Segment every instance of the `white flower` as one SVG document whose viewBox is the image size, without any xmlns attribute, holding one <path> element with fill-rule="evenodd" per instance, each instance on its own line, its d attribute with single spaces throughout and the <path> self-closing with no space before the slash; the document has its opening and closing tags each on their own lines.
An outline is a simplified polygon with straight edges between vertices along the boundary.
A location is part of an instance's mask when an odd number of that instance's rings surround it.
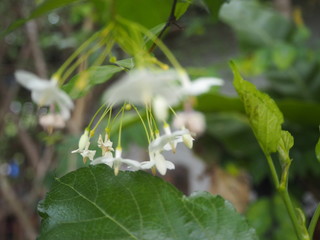
<svg viewBox="0 0 320 240">
<path fill-rule="evenodd" d="M 56 114 L 48 113 L 50 114 L 43 115 L 39 117 L 39 123 L 42 127 L 50 132 L 54 129 L 62 129 L 66 126 L 65 119 L 60 114 Z"/>
<path fill-rule="evenodd" d="M 182 92 L 183 95 L 196 96 L 197 96 L 209 91 L 212 86 L 222 86 L 223 84 L 223 80 L 218 78 L 214 78 L 206 77 L 199 78 L 193 81 L 190 81 L 189 77 L 186 72 L 182 72 L 180 71 L 179 73 L 182 84 L 183 85 Z"/>
<path fill-rule="evenodd" d="M 125 75 L 117 82 L 108 89 L 104 96 L 105 101 L 110 104 L 117 104 L 125 102 L 128 102 L 135 105 L 146 105 L 152 104 L 152 101 L 155 96 L 160 96 L 165 99 L 170 106 L 174 105 L 178 103 L 180 99 L 179 90 L 182 87 L 176 84 L 179 77 L 176 71 L 172 70 L 163 70 L 141 69 L 134 69 Z"/>
<path fill-rule="evenodd" d="M 183 142 L 185 145 L 186 146 L 190 149 L 192 149 L 193 145 L 194 138 L 190 135 L 192 134 L 184 134 L 182 137 Z"/>
<path fill-rule="evenodd" d="M 88 148 L 87 148 L 81 152 L 80 153 L 83 158 L 84 164 L 89 157 L 90 161 L 93 161 L 96 151 L 97 150 L 88 150 Z"/>
<path fill-rule="evenodd" d="M 88 145 L 90 145 L 89 129 L 88 131 L 87 128 L 81 136 L 78 143 L 78 149 L 71 152 L 73 153 L 80 152 L 84 150 Z"/>
<path fill-rule="evenodd" d="M 23 86 L 31 91 L 32 100 L 36 103 L 41 106 L 48 106 L 52 104 L 57 104 L 60 112 L 64 119 L 66 120 L 70 118 L 70 112 L 74 106 L 72 101 L 68 95 L 57 86 L 57 81 L 54 77 L 49 81 L 44 80 L 29 72 L 21 70 L 15 72 L 15 76 L 18 82 Z"/>
<path fill-rule="evenodd" d="M 151 169 L 155 167 L 161 175 L 165 175 L 168 168 L 170 170 L 175 168 L 174 164 L 171 162 L 166 160 L 162 154 L 161 155 L 160 151 L 156 151 L 154 152 L 149 152 L 150 161 L 141 162 L 141 169 Z"/>
<path fill-rule="evenodd" d="M 70 153 L 80 153 L 83 158 L 84 164 L 86 161 L 88 157 L 91 161 L 92 161 L 96 152 L 95 150 L 89 150 L 90 143 L 89 132 L 88 130 L 85 130 L 84 134 L 81 136 L 78 145 L 78 149 L 75 150 Z"/>
<path fill-rule="evenodd" d="M 174 169 L 175 167 L 173 163 L 169 161 L 167 161 L 161 153 L 164 150 L 172 150 L 174 153 L 178 142 L 183 142 L 190 148 L 192 147 L 193 139 L 190 134 L 190 132 L 186 129 L 178 130 L 180 131 L 171 132 L 170 127 L 166 124 L 164 127 L 165 134 L 161 136 L 158 135 L 155 140 L 150 143 L 148 148 L 150 160 L 141 163 L 141 169 L 152 169 L 156 168 L 160 174 L 165 175 L 168 168 L 169 169 Z"/>
<path fill-rule="evenodd" d="M 153 99 L 152 106 L 153 104 L 152 108 L 155 116 L 157 120 L 165 122 L 167 120 L 168 116 L 168 110 L 169 106 L 166 100 L 166 99 L 161 96 L 157 96 Z"/>
<path fill-rule="evenodd" d="M 164 150 L 171 150 L 175 151 L 175 148 L 178 142 L 182 142 L 182 137 L 183 135 L 188 133 L 188 131 L 186 128 L 185 130 L 181 130 L 171 133 L 171 130 L 165 134 L 161 136 L 159 136 L 154 140 L 150 143 L 148 148 L 149 150 L 149 152 L 155 152 L 159 151 L 160 152 Z M 167 127 L 163 128 L 166 129 L 166 128 Z"/>
<path fill-rule="evenodd" d="M 196 111 L 183 111 L 185 112 L 180 112 L 176 113 L 176 114 L 173 121 L 173 126 L 178 129 L 185 127 L 191 131 L 191 132 L 197 134 L 195 135 L 200 135 L 205 131 L 206 127 L 206 122 L 203 113 Z"/>
<path fill-rule="evenodd" d="M 105 156 L 112 157 L 112 151 L 114 151 L 114 149 L 112 147 L 113 143 L 111 142 L 107 133 L 105 135 L 105 139 L 103 142 L 102 137 L 103 136 L 99 135 L 98 143 L 98 147 L 101 148 L 102 152 L 102 156 Z"/>
<path fill-rule="evenodd" d="M 125 159 L 121 157 L 122 152 L 121 148 L 116 148 L 115 155 L 115 157 L 110 156 L 112 157 L 106 156 L 100 157 L 92 161 L 91 164 L 94 165 L 98 164 L 103 163 L 114 169 L 114 174 L 117 176 L 121 167 L 123 163 L 129 166 L 129 168 L 133 170 L 137 170 L 140 169 L 140 163 L 137 161 L 129 159 Z"/>
</svg>

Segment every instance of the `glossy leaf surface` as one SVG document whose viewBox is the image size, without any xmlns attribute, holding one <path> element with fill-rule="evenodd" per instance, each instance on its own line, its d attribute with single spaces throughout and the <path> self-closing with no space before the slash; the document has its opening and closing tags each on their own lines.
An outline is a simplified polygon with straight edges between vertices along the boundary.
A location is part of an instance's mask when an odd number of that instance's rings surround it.
<svg viewBox="0 0 320 240">
<path fill-rule="evenodd" d="M 281 137 L 281 125 L 283 122 L 283 116 L 276 104 L 268 95 L 257 90 L 255 86 L 251 83 L 244 80 L 241 76 L 238 70 L 233 62 L 230 64 L 234 74 L 234 85 L 244 105 L 245 111 L 248 116 L 251 127 L 262 149 L 265 154 L 269 154 L 276 151 Z"/>
<path fill-rule="evenodd" d="M 157 177 L 141 171 L 137 172 L 122 172 L 116 177 L 107 165 L 98 165 L 79 169 L 56 180 L 47 196 L 39 205 L 38 209 L 42 218 L 41 231 L 39 238 L 48 240 L 55 239 L 148 239 L 184 239 L 247 239 L 257 239 L 254 229 L 250 228 L 244 218 L 238 214 L 230 204 L 219 196 L 214 196 L 208 193 L 199 193 L 186 197 L 170 184 Z"/>
</svg>

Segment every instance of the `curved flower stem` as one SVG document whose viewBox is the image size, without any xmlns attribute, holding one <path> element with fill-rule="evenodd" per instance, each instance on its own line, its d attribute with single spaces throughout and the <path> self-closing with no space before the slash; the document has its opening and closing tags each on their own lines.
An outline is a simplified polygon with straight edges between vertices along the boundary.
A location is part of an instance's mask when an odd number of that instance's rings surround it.
<svg viewBox="0 0 320 240">
<path fill-rule="evenodd" d="M 93 129 L 90 131 L 94 133 L 98 126 L 99 126 L 101 122 L 110 110 L 112 108 L 108 106 L 107 108 L 106 106 L 106 108 L 96 124 L 95 125 Z"/>
<path fill-rule="evenodd" d="M 136 112 L 140 119 L 143 125 L 144 129 L 145 130 L 148 142 L 149 144 L 151 140 L 149 135 L 147 127 L 144 121 L 143 120 L 143 119 L 137 108 L 133 105 L 132 106 Z"/>
<path fill-rule="evenodd" d="M 118 144 L 117 148 L 120 148 L 121 150 L 121 141 L 122 127 L 123 119 L 125 108 L 126 103 L 124 103 L 124 104 L 120 111 L 121 111 L 121 116 L 119 128 Z"/>
<path fill-rule="evenodd" d="M 91 126 L 94 120 L 100 111 L 104 108 L 106 104 L 103 104 L 96 112 L 92 118 L 87 128 L 91 129 Z"/>
<path fill-rule="evenodd" d="M 313 239 L 313 235 L 318 221 L 320 216 L 320 205 L 319 203 L 314 214 L 309 225 L 308 231 L 309 233 L 310 239 Z"/>
</svg>

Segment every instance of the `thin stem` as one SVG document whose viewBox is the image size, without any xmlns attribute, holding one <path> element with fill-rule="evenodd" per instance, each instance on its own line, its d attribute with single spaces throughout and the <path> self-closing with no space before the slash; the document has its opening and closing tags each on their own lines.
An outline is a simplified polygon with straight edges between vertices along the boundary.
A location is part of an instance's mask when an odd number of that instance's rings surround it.
<svg viewBox="0 0 320 240">
<path fill-rule="evenodd" d="M 90 55 L 102 47 L 106 42 L 105 40 L 100 40 L 95 46 L 91 48 L 85 53 L 78 58 L 75 63 L 73 63 L 63 75 L 61 78 L 63 82 L 75 71 L 75 69 L 85 61 L 87 60 Z M 99 57 L 93 65 L 98 65 L 97 62 L 100 62 L 104 60 L 101 60 L 102 57 L 104 59 L 107 54 L 109 50 L 107 47 L 106 50 L 101 53 Z M 111 43 L 110 45 L 112 45 Z"/>
<path fill-rule="evenodd" d="M 122 129 L 123 117 L 125 109 L 125 107 L 126 103 L 125 102 L 121 110 L 121 116 L 119 128 L 118 144 L 118 145 L 117 147 L 121 149 L 121 135 Z"/>
<path fill-rule="evenodd" d="M 96 112 L 92 118 L 87 128 L 89 128 L 90 129 L 93 122 L 95 118 L 98 114 L 103 108 L 103 106 L 104 108 L 106 104 L 103 104 Z"/>
<path fill-rule="evenodd" d="M 108 115 L 108 120 L 106 128 L 106 130 L 108 133 L 109 134 L 108 130 L 109 131 L 110 131 L 110 127 L 109 127 L 111 122 L 112 114 L 112 107 L 110 107 L 109 116 Z"/>
<path fill-rule="evenodd" d="M 139 117 L 143 125 L 144 129 L 145 130 L 148 141 L 148 143 L 150 143 L 150 139 L 147 128 L 145 124 L 141 115 L 136 107 L 132 105 L 134 109 L 137 113 L 137 114 Z"/>
<path fill-rule="evenodd" d="M 146 105 L 146 113 L 147 121 L 149 129 L 149 131 L 151 135 L 152 140 L 154 139 L 154 135 L 151 121 L 149 120 L 151 120 L 150 115 L 151 113 L 149 109 L 150 109 L 150 106 L 148 105 Z"/>
<path fill-rule="evenodd" d="M 56 73 L 59 77 L 64 71 L 78 55 L 80 55 L 81 52 L 85 50 L 84 49 L 88 47 L 90 43 L 96 39 L 100 34 L 100 32 L 97 32 L 80 46 L 64 63 L 58 70 Z M 63 83 L 62 81 L 61 85 Z"/>
<path fill-rule="evenodd" d="M 175 12 L 177 1 L 178 0 L 173 0 L 173 2 L 170 14 L 166 23 L 163 28 L 160 32 L 158 36 L 156 37 L 159 39 L 161 38 L 165 31 L 170 25 L 176 21 Z M 155 48 L 157 45 L 154 41 L 153 43 L 149 50 L 149 53 L 153 52 Z"/>
<path fill-rule="evenodd" d="M 276 170 L 272 159 L 270 155 L 271 154 L 265 154 L 267 160 L 271 173 L 272 179 L 276 189 L 280 188 L 279 187 L 279 180 L 278 175 Z"/>
<path fill-rule="evenodd" d="M 278 189 L 280 194 L 285 204 L 289 215 L 294 228 L 296 234 L 298 239 L 301 240 L 309 240 L 311 239 L 307 236 L 304 236 L 301 230 L 304 226 L 302 226 L 299 222 L 298 218 L 296 214 L 295 209 L 292 202 L 288 192 L 287 189 L 280 188 Z"/>
<path fill-rule="evenodd" d="M 275 168 L 273 161 L 270 155 L 271 154 L 265 154 L 271 173 L 274 184 L 280 195 L 286 207 L 297 236 L 299 240 L 310 240 L 309 237 L 304 235 L 302 231 L 301 231 L 304 226 L 301 225 L 296 214 L 295 209 L 292 202 L 290 197 L 288 191 L 286 184 L 281 184 L 280 186 L 278 175 Z"/>
<path fill-rule="evenodd" d="M 147 29 L 140 25 L 136 24 L 118 16 L 118 18 L 117 19 L 125 24 L 130 25 L 134 25 L 144 34 L 152 40 L 154 41 L 154 42 L 161 50 L 165 55 L 172 65 L 177 69 L 185 71 L 183 69 L 183 68 L 172 53 L 160 39 L 157 39 L 157 36 L 152 33 Z"/>
<path fill-rule="evenodd" d="M 103 119 L 110 110 L 110 107 L 107 107 L 103 113 L 93 129 L 92 130 L 94 133 L 96 129 L 99 125 Z"/>
<path fill-rule="evenodd" d="M 314 232 L 317 225 L 318 219 L 319 221 L 320 213 L 320 205 L 319 203 L 314 214 L 310 222 L 309 226 L 308 231 L 310 238 L 311 239 L 313 239 Z"/>
</svg>

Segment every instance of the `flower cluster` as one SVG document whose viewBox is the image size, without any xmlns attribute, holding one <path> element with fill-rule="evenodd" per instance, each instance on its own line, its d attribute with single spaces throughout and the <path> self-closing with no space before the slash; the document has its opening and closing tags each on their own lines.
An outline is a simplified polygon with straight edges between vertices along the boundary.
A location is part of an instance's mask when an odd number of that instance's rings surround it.
<svg viewBox="0 0 320 240">
<path fill-rule="evenodd" d="M 150 142 L 148 150 L 149 150 L 150 161 L 140 162 L 131 159 L 127 159 L 122 157 L 122 151 L 121 147 L 117 147 L 113 155 L 114 150 L 112 141 L 109 138 L 107 132 L 105 135 L 105 139 L 103 140 L 100 134 L 98 141 L 98 146 L 101 150 L 102 156 L 94 159 L 96 152 L 95 150 L 89 150 L 90 142 L 89 131 L 85 130 L 79 141 L 79 148 L 71 152 L 74 153 L 80 153 L 84 159 L 84 163 L 88 158 L 90 160 L 92 165 L 100 164 L 102 163 L 107 165 L 114 169 L 115 175 L 118 175 L 120 169 L 124 164 L 131 170 L 147 169 L 151 169 L 155 174 L 155 169 L 161 174 L 165 176 L 167 169 L 173 169 L 175 168 L 173 163 L 166 160 L 162 154 L 162 151 L 168 151 L 170 150 L 175 151 L 178 142 L 183 142 L 187 147 L 192 148 L 192 143 L 193 139 L 189 131 L 190 130 L 185 129 L 177 131 L 171 133 L 169 126 L 165 126 L 166 132 L 162 135 L 157 134 L 156 138 L 151 142 Z"/>
<path fill-rule="evenodd" d="M 111 62 L 125 70 L 130 70 L 122 75 L 120 79 L 109 87 L 102 97 L 104 103 L 93 117 L 80 139 L 78 148 L 71 153 L 79 153 L 85 162 L 89 159 L 91 164 L 105 164 L 114 169 L 115 176 L 125 166 L 132 170 L 143 169 L 150 169 L 164 175 L 168 169 L 174 169 L 174 164 L 164 158 L 163 151 L 169 151 L 176 152 L 177 144 L 183 143 L 190 149 L 193 145 L 193 137 L 202 133 L 205 127 L 204 116 L 193 110 L 193 101 L 194 97 L 209 91 L 212 86 L 222 86 L 223 80 L 216 78 L 201 78 L 191 81 L 187 73 L 180 65 L 173 55 L 155 35 L 143 27 L 117 16 L 103 29 L 90 37 L 66 60 L 49 81 L 45 81 L 30 73 L 23 71 L 17 71 L 15 75 L 18 82 L 32 92 L 32 99 L 40 106 L 50 106 L 50 114 L 40 117 L 40 124 L 50 132 L 54 129 L 62 129 L 65 125 L 65 121 L 70 118 L 70 113 L 73 108 L 73 102 L 67 94 L 59 86 L 66 82 L 73 75 L 77 69 L 82 69 L 76 83 L 69 93 L 76 92 L 84 89 L 91 80 L 89 72 L 91 67 L 97 67 L 104 63 L 108 57 Z M 122 157 L 121 136 L 125 112 L 134 110 L 143 125 L 148 143 L 149 161 L 140 162 Z M 100 135 L 98 139 L 98 146 L 101 150 L 101 156 L 95 158 L 96 150 L 90 150 L 90 141 L 103 119 L 107 119 L 104 138 Z M 148 40 L 157 39 L 154 43 L 163 52 L 172 68 L 156 59 L 145 46 L 147 36 Z M 114 45 L 118 47 L 127 55 L 131 55 L 134 60 L 135 68 L 122 66 L 113 54 Z M 175 118 L 173 122 L 177 130 L 172 132 L 169 124 L 170 110 Z M 114 132 L 118 132 L 117 146 L 113 147 L 111 136 Z M 177 113 L 172 109 L 184 102 L 184 112 Z M 93 74 L 97 79 L 99 74 Z M 127 38 L 135 35 L 134 39 Z M 97 121 L 96 116 L 100 116 Z"/>
<path fill-rule="evenodd" d="M 71 152 L 83 155 L 84 161 L 89 158 L 92 165 L 101 164 L 105 164 L 114 169 L 115 176 L 119 173 L 119 170 L 125 167 L 130 170 L 151 169 L 154 174 L 158 171 L 161 175 L 165 175 L 167 171 L 175 168 L 174 163 L 165 159 L 163 152 L 168 151 L 176 152 L 177 143 L 184 143 L 187 147 L 191 149 L 193 145 L 193 130 L 198 133 L 203 130 L 205 123 L 200 113 L 196 114 L 194 118 L 201 125 L 198 129 L 188 122 L 181 120 L 181 114 L 176 114 L 176 120 L 180 116 L 180 121 L 174 120 L 179 123 L 178 130 L 172 132 L 170 126 L 167 122 L 170 110 L 174 112 L 172 108 L 190 96 L 198 95 L 207 91 L 213 86 L 221 85 L 223 80 L 212 78 L 202 78 L 195 81 L 190 81 L 189 76 L 182 72 L 171 70 L 135 69 L 126 74 L 107 90 L 103 97 L 106 108 L 98 123 L 109 113 L 108 125 L 110 122 L 112 109 L 117 107 L 120 108 L 114 119 L 121 115 L 119 131 L 118 144 L 114 152 L 113 144 L 110 138 L 110 125 L 107 126 L 104 141 L 100 134 L 98 141 L 98 147 L 102 149 L 100 157 L 94 159 L 95 151 L 88 149 L 90 144 L 90 139 L 89 135 L 93 135 L 97 126 L 90 130 L 91 122 L 80 139 L 78 149 Z M 139 116 L 145 129 L 147 138 L 149 143 L 148 149 L 149 161 L 140 162 L 122 157 L 121 137 L 122 119 L 125 109 L 134 109 Z M 146 110 L 145 118 L 142 117 L 137 107 L 141 107 Z M 159 123 L 163 124 L 163 133 L 161 136 L 158 128 Z"/>
</svg>

